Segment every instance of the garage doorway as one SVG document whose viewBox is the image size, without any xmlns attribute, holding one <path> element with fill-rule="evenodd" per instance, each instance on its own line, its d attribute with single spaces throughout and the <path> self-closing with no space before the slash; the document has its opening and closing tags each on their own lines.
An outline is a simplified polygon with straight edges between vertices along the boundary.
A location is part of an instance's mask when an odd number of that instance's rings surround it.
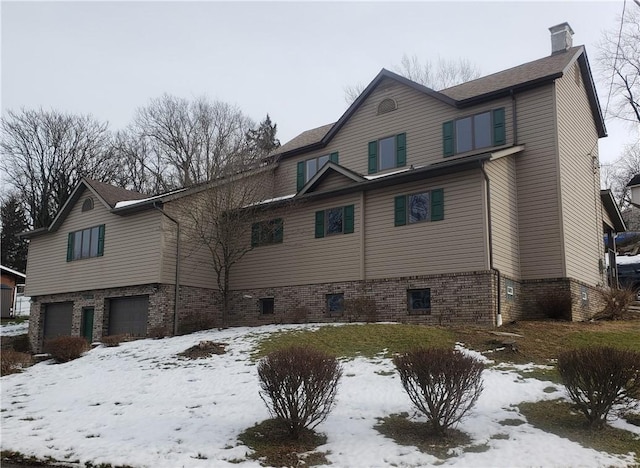
<svg viewBox="0 0 640 468">
<path fill-rule="evenodd" d="M 147 336 L 147 330 L 149 300 L 149 296 L 137 296 L 135 297 L 130 297 L 114 298 L 109 300 L 109 312 L 108 335 L 128 334 L 132 336 Z"/>
<path fill-rule="evenodd" d="M 51 303 L 45 305 L 44 322 L 44 338 L 45 340 L 61 336 L 70 336 L 71 334 L 73 313 L 73 302 L 66 302 L 64 303 Z"/>
</svg>

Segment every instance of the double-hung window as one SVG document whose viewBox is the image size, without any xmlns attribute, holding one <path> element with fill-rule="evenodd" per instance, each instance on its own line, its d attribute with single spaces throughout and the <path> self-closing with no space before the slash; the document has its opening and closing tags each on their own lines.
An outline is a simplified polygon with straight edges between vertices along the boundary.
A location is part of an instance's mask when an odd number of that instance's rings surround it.
<svg viewBox="0 0 640 468">
<path fill-rule="evenodd" d="M 402 133 L 373 141 L 369 142 L 368 147 L 368 173 L 372 174 L 397 167 L 402 167 L 406 165 L 406 133 Z"/>
<path fill-rule="evenodd" d="M 252 224 L 251 237 L 251 243 L 252 247 L 274 244 L 283 242 L 283 220 L 280 218 L 272 220 L 259 222 Z"/>
<path fill-rule="evenodd" d="M 69 233 L 68 235 L 67 254 L 67 262 L 87 258 L 103 256 L 104 250 L 105 224 Z"/>
<path fill-rule="evenodd" d="M 435 190 L 427 191 L 413 194 L 396 196 L 394 202 L 394 222 L 395 226 L 401 226 L 426 221 L 439 221 L 444 219 L 444 194 L 443 189 L 437 189 Z"/>
<path fill-rule="evenodd" d="M 342 207 L 337 207 L 315 212 L 315 237 L 318 238 L 339 234 L 348 234 L 354 232 L 354 204 Z"/>
<path fill-rule="evenodd" d="M 502 145 L 506 143 L 505 126 L 505 113 L 504 108 L 500 108 L 455 120 L 450 121 L 443 123 L 443 151 L 445 157 L 478 149 Z"/>
<path fill-rule="evenodd" d="M 337 151 L 333 153 L 324 155 L 297 162 L 297 191 L 301 190 L 304 185 L 329 161 L 338 164 L 339 155 Z"/>
</svg>

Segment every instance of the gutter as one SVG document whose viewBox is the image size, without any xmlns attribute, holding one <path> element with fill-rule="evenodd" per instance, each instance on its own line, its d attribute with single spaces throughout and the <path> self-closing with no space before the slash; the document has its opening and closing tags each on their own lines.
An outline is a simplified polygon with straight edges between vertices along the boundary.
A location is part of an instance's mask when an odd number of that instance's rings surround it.
<svg viewBox="0 0 640 468">
<path fill-rule="evenodd" d="M 180 260 L 180 226 L 179 222 L 168 214 L 154 202 L 153 204 L 153 208 L 159 211 L 163 215 L 176 224 L 177 231 L 176 238 L 176 258 L 175 281 L 175 295 L 174 306 L 173 329 L 173 335 L 178 336 L 178 320 L 179 300 L 180 282 L 179 284 Z"/>
<path fill-rule="evenodd" d="M 485 169 L 485 161 L 483 161 L 480 168 L 485 181 L 487 204 L 487 224 L 488 230 L 489 252 L 489 262 L 490 270 L 497 273 L 497 309 L 496 326 L 502 326 L 501 303 L 501 274 L 499 270 L 494 267 L 493 258 L 492 226 L 491 220 L 490 181 Z"/>
</svg>

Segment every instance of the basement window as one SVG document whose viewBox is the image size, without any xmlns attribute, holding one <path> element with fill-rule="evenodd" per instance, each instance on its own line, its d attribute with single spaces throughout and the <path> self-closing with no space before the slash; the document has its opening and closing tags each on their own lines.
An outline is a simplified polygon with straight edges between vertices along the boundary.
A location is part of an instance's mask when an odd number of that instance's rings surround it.
<svg viewBox="0 0 640 468">
<path fill-rule="evenodd" d="M 274 298 L 260 298 L 259 301 L 260 309 L 260 313 L 263 315 L 270 315 L 274 314 L 275 304 Z"/>
<path fill-rule="evenodd" d="M 344 293 L 338 293 L 336 294 L 330 294 L 326 295 L 327 313 L 334 315 L 341 315 L 344 311 Z"/>
<path fill-rule="evenodd" d="M 430 288 L 426 288 L 422 289 L 411 289 L 407 290 L 407 294 L 408 310 L 410 314 L 430 314 L 431 310 L 431 299 Z"/>
</svg>

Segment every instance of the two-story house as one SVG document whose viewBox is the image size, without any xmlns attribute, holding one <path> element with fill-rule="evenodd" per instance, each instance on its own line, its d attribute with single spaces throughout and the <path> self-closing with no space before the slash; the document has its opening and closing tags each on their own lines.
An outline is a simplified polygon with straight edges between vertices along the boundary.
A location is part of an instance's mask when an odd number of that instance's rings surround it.
<svg viewBox="0 0 640 468">
<path fill-rule="evenodd" d="M 606 132 L 584 46 L 572 47 L 569 24 L 552 27 L 552 53 L 546 57 L 438 92 L 383 69 L 336 122 L 301 134 L 271 154 L 259 171 L 270 180 L 262 217 L 254 223 L 278 222 L 279 233 L 256 242 L 249 233 L 244 241 L 254 246 L 234 267 L 230 281 L 233 294 L 228 324 L 257 324 L 300 319 L 320 321 L 344 319 L 344 300 L 368 297 L 375 302 L 378 319 L 415 323 L 499 325 L 503 322 L 538 316 L 537 300 L 550 295 L 571 294 L 573 319 L 586 319 L 599 308 L 597 288 L 607 286 L 603 232 L 625 229 L 609 193 L 601 193 L 598 169 L 598 141 Z M 36 350 L 45 338 L 61 334 L 81 334 L 91 339 L 124 332 L 146 336 L 160 328 L 177 333 L 221 324 L 212 268 L 196 256 L 180 254 L 180 227 L 191 200 L 208 189 L 206 185 L 150 197 L 83 180 L 49 228 L 30 233 L 27 292 L 33 298 L 30 335 Z M 283 199 L 292 202 L 283 215 L 271 215 L 268 209 L 281 207 Z"/>
</svg>

